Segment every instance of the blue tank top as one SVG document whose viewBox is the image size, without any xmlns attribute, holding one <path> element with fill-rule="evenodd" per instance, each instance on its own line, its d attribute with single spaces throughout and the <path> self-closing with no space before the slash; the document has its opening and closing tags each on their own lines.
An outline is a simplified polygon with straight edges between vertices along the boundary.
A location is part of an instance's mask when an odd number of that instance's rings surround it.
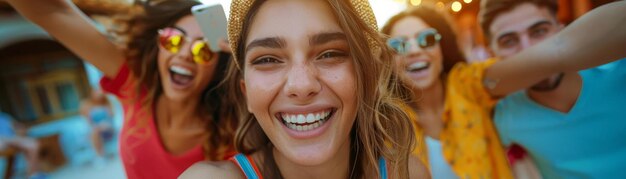
<svg viewBox="0 0 626 179">
<path fill-rule="evenodd" d="M 262 179 L 260 172 L 256 166 L 254 164 L 251 159 L 243 154 L 239 153 L 232 158 L 231 159 L 243 172 L 247 179 Z M 383 157 L 379 157 L 379 172 L 381 176 L 379 177 L 382 179 L 386 179 L 388 178 L 387 174 L 387 170 L 386 161 Z"/>
</svg>

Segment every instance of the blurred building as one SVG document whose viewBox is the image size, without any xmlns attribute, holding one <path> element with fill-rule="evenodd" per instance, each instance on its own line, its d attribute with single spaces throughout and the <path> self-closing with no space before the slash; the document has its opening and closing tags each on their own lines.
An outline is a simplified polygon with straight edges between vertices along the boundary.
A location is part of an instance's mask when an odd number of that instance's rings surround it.
<svg viewBox="0 0 626 179">
<path fill-rule="evenodd" d="M 23 18 L 4 2 L 0 2 L 0 111 L 10 114 L 16 121 L 27 126 L 27 135 L 38 139 L 42 145 L 41 155 L 43 159 L 42 166 L 44 170 L 51 171 L 65 165 L 81 165 L 91 160 L 94 155 L 89 136 L 90 128 L 86 121 L 80 117 L 79 112 L 80 101 L 88 96 L 93 88 L 97 88 L 97 81 L 101 76 L 100 72 L 91 65 L 84 62 L 38 27 Z M 117 25 L 110 18 L 122 15 L 133 5 L 133 0 L 73 0 L 90 17 L 96 19 L 101 29 Z M 0 164 L 0 176 L 13 171 L 8 164 L 16 164 L 11 161 L 4 161 L 4 165 Z M 14 170 L 18 172 L 23 171 L 18 161 Z M 110 150 L 116 150 L 117 146 L 113 145 Z M 6 160 L 7 156 L 0 157 Z"/>
</svg>

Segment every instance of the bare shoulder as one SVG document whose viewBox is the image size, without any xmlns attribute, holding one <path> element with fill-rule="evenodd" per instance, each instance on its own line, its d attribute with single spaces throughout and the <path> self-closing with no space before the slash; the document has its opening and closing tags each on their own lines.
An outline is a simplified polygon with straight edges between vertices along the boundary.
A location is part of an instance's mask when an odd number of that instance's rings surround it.
<svg viewBox="0 0 626 179">
<path fill-rule="evenodd" d="M 184 171 L 178 178 L 181 179 L 209 178 L 239 179 L 243 179 L 245 178 L 238 167 L 233 163 L 229 161 L 201 161 L 203 162 L 198 162 L 193 165 Z"/>
<path fill-rule="evenodd" d="M 430 179 L 431 177 L 428 169 L 426 166 L 418 157 L 414 156 L 410 156 L 409 159 L 409 175 L 411 179 Z"/>
</svg>

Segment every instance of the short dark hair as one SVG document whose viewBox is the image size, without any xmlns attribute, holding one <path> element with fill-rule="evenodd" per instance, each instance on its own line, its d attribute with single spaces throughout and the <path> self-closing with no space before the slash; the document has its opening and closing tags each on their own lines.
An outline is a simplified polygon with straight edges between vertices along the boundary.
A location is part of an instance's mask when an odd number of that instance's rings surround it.
<svg viewBox="0 0 626 179">
<path fill-rule="evenodd" d="M 522 4 L 530 3 L 539 7 L 546 8 L 556 17 L 558 6 L 557 0 L 482 0 L 481 3 L 479 17 L 479 22 L 484 34 L 487 43 L 489 43 L 491 39 L 490 25 L 492 24 L 494 19 L 499 15 L 505 12 L 507 12 Z"/>
<path fill-rule="evenodd" d="M 462 51 L 458 42 L 456 32 L 453 27 L 449 16 L 443 12 L 436 10 L 435 7 L 427 5 L 422 5 L 406 10 L 395 15 L 387 21 L 381 30 L 382 33 L 389 35 L 394 27 L 394 26 L 398 21 L 407 17 L 415 17 L 420 19 L 433 28 L 437 30 L 442 37 L 440 43 L 443 56 L 443 71 L 446 75 L 450 71 L 455 64 L 459 62 L 466 62 L 466 58 Z"/>
</svg>

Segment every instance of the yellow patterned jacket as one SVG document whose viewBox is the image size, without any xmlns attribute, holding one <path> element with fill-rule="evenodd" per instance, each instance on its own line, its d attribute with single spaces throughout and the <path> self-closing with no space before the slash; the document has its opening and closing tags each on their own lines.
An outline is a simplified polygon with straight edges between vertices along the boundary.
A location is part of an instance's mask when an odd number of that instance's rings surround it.
<svg viewBox="0 0 626 179">
<path fill-rule="evenodd" d="M 491 59 L 484 62 L 479 62 L 470 64 L 462 63 L 455 65 L 448 75 L 445 94 L 445 100 L 444 113 L 442 119 L 444 122 L 444 127 L 440 135 L 440 140 L 442 145 L 444 158 L 447 160 L 453 170 L 460 178 L 483 179 L 493 178 L 500 179 L 513 178 L 505 153 L 493 124 L 492 119 L 492 111 L 497 99 L 492 98 L 483 86 L 482 81 L 485 69 L 497 61 L 495 59 Z M 413 122 L 416 127 L 417 148 L 414 150 L 413 154 L 421 158 L 427 164 L 427 153 L 424 138 L 424 134 L 421 129 L 417 124 L 417 115 L 414 114 Z"/>
</svg>

